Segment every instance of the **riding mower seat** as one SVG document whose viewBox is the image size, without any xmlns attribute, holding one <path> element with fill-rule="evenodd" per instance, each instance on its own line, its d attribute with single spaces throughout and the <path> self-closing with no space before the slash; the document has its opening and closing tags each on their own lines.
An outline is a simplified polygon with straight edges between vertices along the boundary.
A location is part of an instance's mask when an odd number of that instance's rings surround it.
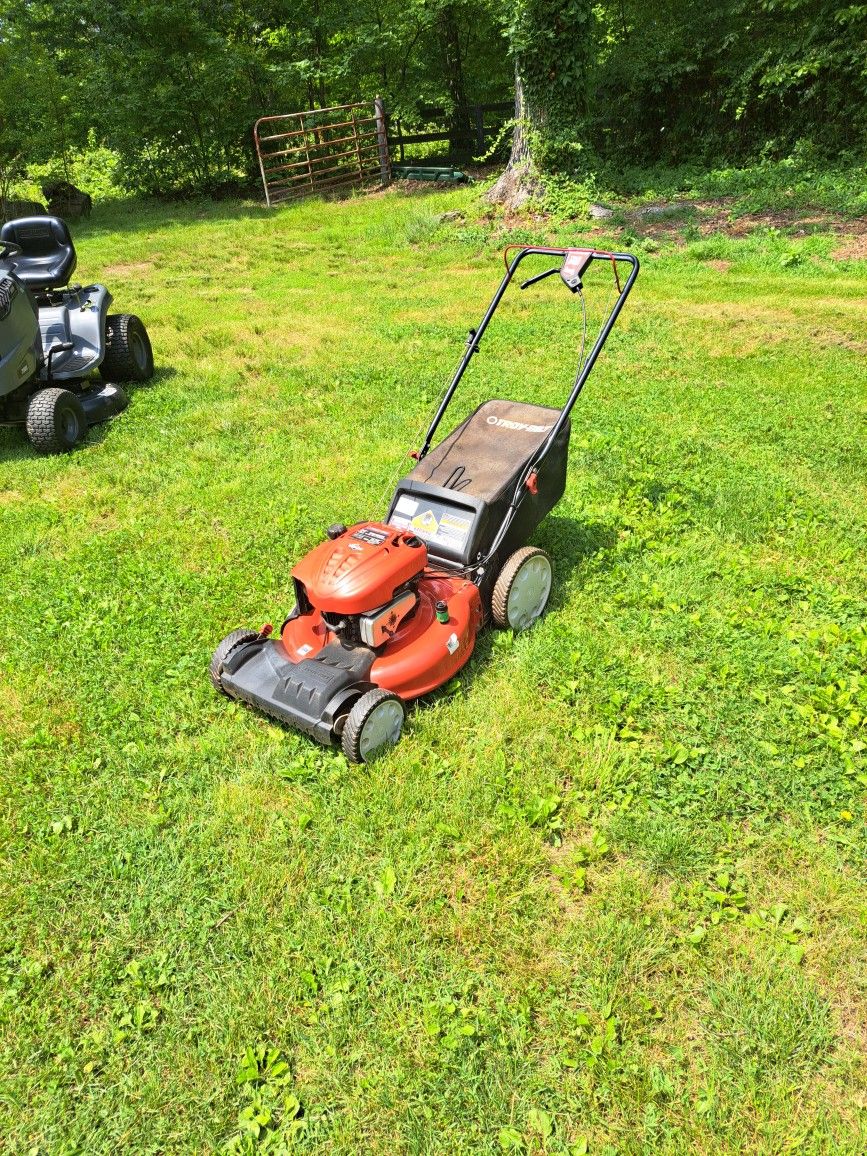
<svg viewBox="0 0 867 1156">
<path fill-rule="evenodd" d="M 77 257 L 68 227 L 61 218 L 50 216 L 31 216 L 8 222 L 0 228 L 0 240 L 10 242 L 20 247 L 21 252 L 13 258 L 15 277 L 33 291 L 45 291 L 64 288 L 68 283 L 77 265 Z"/>
</svg>

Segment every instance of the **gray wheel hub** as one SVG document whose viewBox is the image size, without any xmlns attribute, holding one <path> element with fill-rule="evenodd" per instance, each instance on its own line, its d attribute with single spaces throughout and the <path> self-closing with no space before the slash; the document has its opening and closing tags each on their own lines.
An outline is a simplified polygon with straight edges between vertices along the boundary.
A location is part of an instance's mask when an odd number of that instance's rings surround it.
<svg viewBox="0 0 867 1156">
<path fill-rule="evenodd" d="M 144 370 L 147 363 L 147 356 L 144 343 L 139 333 L 135 331 L 129 332 L 129 344 L 130 350 L 135 361 L 140 370 Z"/>
<path fill-rule="evenodd" d="M 386 700 L 377 705 L 364 722 L 359 738 L 359 752 L 365 760 L 372 754 L 382 748 L 396 744 L 399 740 L 404 719 L 404 713 L 400 703 L 393 700 Z"/>
<path fill-rule="evenodd" d="M 59 415 L 60 420 L 59 422 L 62 433 L 65 439 L 68 443 L 73 444 L 79 439 L 80 431 L 78 419 L 74 411 L 69 408 L 64 408 Z"/>
<path fill-rule="evenodd" d="M 527 560 L 517 572 L 510 588 L 507 601 L 507 613 L 509 624 L 513 630 L 520 631 L 530 626 L 544 611 L 550 593 L 552 582 L 552 569 L 550 561 L 543 555 L 535 555 Z"/>
</svg>

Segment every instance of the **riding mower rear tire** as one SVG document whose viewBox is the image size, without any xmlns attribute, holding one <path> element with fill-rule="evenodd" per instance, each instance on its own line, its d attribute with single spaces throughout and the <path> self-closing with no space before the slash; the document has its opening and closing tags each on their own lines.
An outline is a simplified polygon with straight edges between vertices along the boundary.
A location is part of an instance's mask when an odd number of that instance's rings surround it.
<svg viewBox="0 0 867 1156">
<path fill-rule="evenodd" d="M 88 425 L 84 410 L 78 398 L 68 390 L 56 387 L 39 390 L 29 401 L 26 417 L 26 433 L 36 451 L 45 454 L 69 452 L 85 435 Z"/>
<path fill-rule="evenodd" d="M 104 380 L 116 383 L 148 381 L 153 375 L 154 365 L 152 348 L 145 326 L 136 315 L 108 315 L 106 319 L 106 352 L 100 367 L 100 374 Z"/>
</svg>

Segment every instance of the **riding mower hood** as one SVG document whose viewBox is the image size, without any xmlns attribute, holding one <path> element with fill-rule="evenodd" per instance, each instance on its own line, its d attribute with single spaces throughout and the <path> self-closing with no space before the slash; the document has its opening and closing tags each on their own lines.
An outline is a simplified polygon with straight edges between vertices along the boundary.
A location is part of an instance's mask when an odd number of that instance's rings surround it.
<svg viewBox="0 0 867 1156">
<path fill-rule="evenodd" d="M 107 313 L 113 298 L 104 285 L 69 285 L 77 260 L 69 229 L 59 217 L 39 216 L 8 221 L 0 230 L 0 424 L 24 426 L 35 449 L 48 453 L 71 449 L 83 436 L 88 426 L 104 421 L 126 409 L 128 398 L 120 383 L 146 381 L 153 375 L 153 358 L 149 338 L 141 321 L 135 315 Z M 97 369 L 102 380 L 92 378 Z"/>
<path fill-rule="evenodd" d="M 327 744 L 340 742 L 348 760 L 362 763 L 400 739 L 407 703 L 442 686 L 463 667 L 486 620 L 516 632 L 530 627 L 544 613 L 552 586 L 552 562 L 546 552 L 526 542 L 565 491 L 571 411 L 639 273 L 634 255 L 577 249 L 527 247 L 506 260 L 506 273 L 477 330 L 470 330 L 464 355 L 429 427 L 414 468 L 398 485 L 384 520 L 329 526 L 324 541 L 298 562 L 292 571 L 296 604 L 275 639 L 271 628 L 234 630 L 218 645 L 209 667 L 213 686 L 231 698 L 243 701 Z M 506 400 L 488 400 L 432 449 L 434 437 L 467 367 L 517 269 L 527 258 L 553 256 L 553 266 L 526 279 L 523 290 L 554 274 L 581 300 L 586 335 L 583 275 L 597 260 L 610 267 L 618 291 L 589 354 L 583 340 L 573 387 L 562 409 Z M 629 268 L 621 285 L 619 268 Z"/>
</svg>

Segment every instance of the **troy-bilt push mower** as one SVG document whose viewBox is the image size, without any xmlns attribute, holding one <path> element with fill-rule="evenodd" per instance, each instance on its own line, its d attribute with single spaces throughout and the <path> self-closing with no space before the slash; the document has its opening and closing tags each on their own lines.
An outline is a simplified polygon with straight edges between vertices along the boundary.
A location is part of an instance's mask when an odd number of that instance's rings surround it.
<svg viewBox="0 0 867 1156">
<path fill-rule="evenodd" d="M 499 626 L 523 631 L 544 613 L 552 585 L 552 563 L 545 551 L 526 545 L 529 535 L 564 494 L 571 412 L 638 274 L 638 261 L 631 255 L 582 250 L 527 247 L 516 253 L 478 329 L 470 330 L 466 350 L 431 423 L 413 469 L 398 485 L 385 520 L 328 527 L 325 539 L 292 569 L 296 602 L 277 639 L 271 639 L 272 628 L 234 630 L 218 645 L 211 662 L 210 675 L 215 688 L 299 729 L 326 744 L 341 740 L 346 759 L 362 763 L 400 738 L 407 703 L 445 684 L 468 660 L 487 616 Z M 523 281 L 522 290 L 557 273 L 569 290 L 581 296 L 586 340 L 582 276 L 595 260 L 611 266 L 618 294 L 588 355 L 583 341 L 573 387 L 562 410 L 504 400 L 487 400 L 432 450 L 431 443 L 458 385 L 520 263 L 537 255 L 556 258 L 554 266 Z M 630 268 L 622 286 L 617 268 Z"/>
<path fill-rule="evenodd" d="M 135 315 L 107 313 L 113 298 L 104 285 L 68 285 L 78 259 L 66 223 L 57 217 L 37 216 L 7 222 L 0 230 L 0 424 L 23 425 L 35 449 L 48 453 L 71 449 L 84 435 L 88 427 L 120 413 L 129 402 L 119 383 L 148 380 L 153 374 L 153 357 L 146 329 Z M 95 384 L 89 377 L 97 368 L 103 381 Z"/>
</svg>

